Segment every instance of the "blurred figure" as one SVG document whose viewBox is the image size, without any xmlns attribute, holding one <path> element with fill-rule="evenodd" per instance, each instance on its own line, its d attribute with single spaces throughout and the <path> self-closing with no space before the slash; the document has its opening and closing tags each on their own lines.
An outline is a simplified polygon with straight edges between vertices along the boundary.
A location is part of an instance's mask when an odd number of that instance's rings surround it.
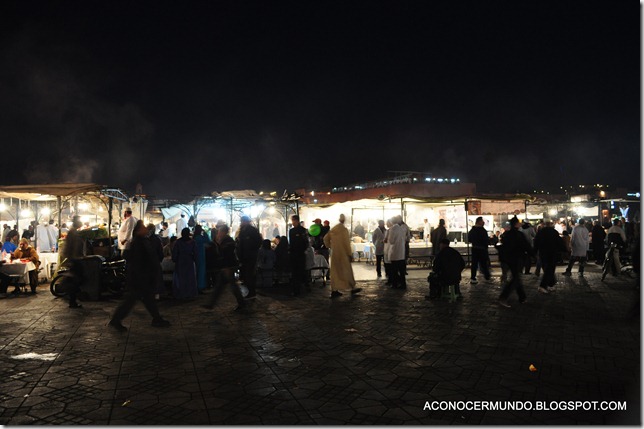
<svg viewBox="0 0 644 429">
<path fill-rule="evenodd" d="M 575 226 L 572 233 L 570 242 L 572 250 L 571 257 L 565 272 L 564 273 L 565 276 L 570 276 L 572 268 L 575 262 L 579 260 L 579 276 L 583 276 L 585 265 L 587 258 L 587 253 L 589 245 L 589 232 L 585 225 L 585 219 L 579 219 L 578 225 Z"/>
<path fill-rule="evenodd" d="M 431 227 L 428 221 L 428 219 L 424 219 L 423 224 L 423 239 L 426 247 L 428 247 L 430 242 L 430 239 Z"/>
<path fill-rule="evenodd" d="M 176 225 L 176 232 L 177 236 L 181 236 L 183 229 L 187 228 L 188 224 L 185 218 L 185 214 L 181 212 L 180 218 L 177 220 Z"/>
<path fill-rule="evenodd" d="M 38 249 L 41 253 L 49 253 L 55 251 L 57 242 L 57 235 L 54 231 L 54 226 L 48 223 L 44 223 L 37 226 L 36 231 L 36 245 Z"/>
<path fill-rule="evenodd" d="M 354 233 L 358 236 L 363 239 L 365 238 L 365 232 L 364 228 L 361 223 L 359 221 L 354 229 Z"/>
<path fill-rule="evenodd" d="M 154 290 L 155 294 L 155 299 L 160 299 L 160 294 L 163 290 L 163 274 L 161 264 L 163 260 L 164 256 L 164 251 L 161 239 L 156 233 L 156 228 L 154 224 L 150 223 L 147 227 L 149 241 L 155 256 L 158 261 L 158 272 L 156 273 L 157 277 L 155 281 L 156 286 Z"/>
<path fill-rule="evenodd" d="M 196 273 L 197 285 L 199 293 L 202 293 L 207 286 L 205 252 L 206 246 L 210 245 L 211 241 L 206 234 L 205 234 L 201 225 L 196 225 L 194 229 L 194 233 L 195 251 Z"/>
<path fill-rule="evenodd" d="M 290 266 L 288 245 L 288 241 L 286 236 L 281 236 L 277 245 L 275 248 L 275 265 L 274 265 L 276 277 L 276 282 L 279 283 L 282 278 L 285 274 L 289 272 Z"/>
<path fill-rule="evenodd" d="M 175 269 L 173 279 L 173 297 L 181 299 L 187 299 L 196 298 L 198 294 L 195 265 L 196 259 L 196 246 L 195 241 L 190 238 L 190 230 L 186 227 L 181 232 L 181 237 L 174 244 L 172 250 L 172 259 L 175 264 Z"/>
<path fill-rule="evenodd" d="M 4 252 L 8 253 L 12 253 L 14 251 L 18 248 L 18 244 L 19 236 L 18 232 L 14 230 L 11 230 L 7 235 L 4 243 L 1 250 Z"/>
<path fill-rule="evenodd" d="M 4 224 L 3 229 L 2 236 L 2 240 L 3 244 L 6 239 L 7 234 L 11 231 L 11 229 L 8 224 Z"/>
<path fill-rule="evenodd" d="M 64 244 L 61 250 L 60 259 L 64 264 L 70 268 L 71 277 L 67 279 L 66 287 L 69 298 L 69 308 L 79 308 L 82 306 L 77 303 L 77 296 L 80 290 L 80 286 L 82 281 L 83 275 L 81 260 L 85 253 L 84 248 L 84 241 L 80 236 L 78 231 L 82 224 L 79 216 L 74 216 L 71 229 L 67 233 Z"/>
<path fill-rule="evenodd" d="M 392 288 L 397 289 L 406 289 L 406 260 L 405 253 L 406 231 L 401 225 L 402 220 L 401 216 L 395 216 L 392 220 L 393 225 L 388 231 L 388 235 L 387 240 L 390 245 L 389 250 L 389 258 L 391 262 L 392 278 Z"/>
<path fill-rule="evenodd" d="M 238 261 L 235 252 L 236 245 L 235 241 L 229 234 L 229 226 L 223 225 L 217 228 L 217 236 L 214 242 L 214 252 L 208 252 L 216 258 L 211 263 L 213 268 L 214 278 L 214 289 L 211 295 L 209 303 L 203 306 L 208 309 L 212 309 L 219 299 L 224 289 L 227 285 L 238 303 L 234 311 L 239 311 L 245 307 L 245 303 L 239 287 L 236 285 L 234 274 L 238 265 Z"/>
<path fill-rule="evenodd" d="M 606 238 L 606 233 L 604 229 L 599 221 L 595 221 L 593 227 L 591 234 L 592 234 L 592 247 L 596 265 L 602 265 L 604 260 L 605 254 L 605 247 L 604 243 Z"/>
<path fill-rule="evenodd" d="M 240 265 L 240 279 L 244 285 L 248 288 L 249 292 L 246 299 L 254 299 L 256 296 L 256 268 L 258 253 L 263 240 L 261 235 L 256 227 L 252 225 L 250 217 L 246 216 L 242 216 L 239 234 L 236 240 L 236 249 L 237 255 Z"/>
<path fill-rule="evenodd" d="M 532 249 L 524 234 L 519 231 L 521 224 L 516 216 L 510 220 L 510 229 L 502 234 L 500 246 L 502 250 L 499 256 L 503 258 L 503 262 L 508 265 L 512 278 L 503 288 L 499 300 L 499 304 L 504 307 L 511 307 L 507 300 L 511 292 L 516 289 L 520 304 L 526 302 L 526 295 L 520 278 L 521 269 L 525 261 L 525 255 L 531 253 Z"/>
<path fill-rule="evenodd" d="M 440 240 L 447 238 L 447 232 L 445 226 L 445 220 L 440 218 L 439 222 L 439 226 L 431 233 L 432 251 L 432 255 L 437 255 L 440 250 L 439 245 Z"/>
<path fill-rule="evenodd" d="M 440 250 L 433 262 L 432 269 L 434 273 L 438 276 L 440 286 L 442 291 L 443 286 L 447 286 L 454 285 L 455 292 L 458 296 L 457 299 L 462 299 L 462 296 L 460 292 L 460 283 L 462 276 L 462 272 L 465 267 L 465 262 L 460 252 L 450 247 L 450 241 L 446 238 L 439 241 Z"/>
<path fill-rule="evenodd" d="M 329 250 L 324 243 L 324 237 L 328 231 L 324 231 L 321 219 L 317 218 L 312 222 L 320 226 L 320 233 L 316 236 L 311 236 L 311 244 L 315 252 L 316 253 L 322 255 L 328 262 L 329 258 Z"/>
<path fill-rule="evenodd" d="M 384 220 L 378 220 L 378 227 L 373 231 L 372 236 L 373 243 L 375 247 L 377 277 L 382 278 L 381 267 L 384 257 L 384 249 L 385 245 L 384 241 L 386 232 Z"/>
<path fill-rule="evenodd" d="M 121 322 L 131 311 L 137 300 L 141 300 L 152 317 L 152 327 L 168 327 L 171 323 L 162 318 L 158 310 L 154 297 L 158 275 L 159 264 L 157 255 L 148 237 L 148 229 L 140 219 L 135 225 L 129 251 L 126 269 L 126 292 L 124 301 L 118 306 L 108 324 L 117 330 L 123 332 L 128 330 Z"/>
<path fill-rule="evenodd" d="M 133 233 L 134 227 L 137 222 L 136 218 L 132 216 L 132 210 L 130 207 L 126 207 L 124 214 L 124 219 L 118 231 L 118 248 L 121 252 L 121 256 L 123 259 L 127 259 L 127 254 L 129 250 L 131 242 L 133 238 Z"/>
<path fill-rule="evenodd" d="M 534 242 L 534 249 L 539 255 L 543 270 L 543 274 L 538 291 L 541 293 L 548 293 L 553 290 L 556 283 L 555 272 L 557 260 L 559 252 L 565 251 L 565 246 L 563 240 L 555 229 L 552 222 L 547 221 L 544 227 L 540 228 L 535 237 Z"/>
<path fill-rule="evenodd" d="M 304 227 L 300 223 L 300 219 L 298 215 L 293 215 L 291 219 L 293 227 L 289 232 L 289 257 L 291 269 L 291 273 L 292 295 L 297 296 L 300 292 L 301 286 L 306 283 L 306 257 L 305 253 L 309 246 L 308 237 L 308 233 Z"/>
<path fill-rule="evenodd" d="M 522 225 L 521 231 L 525 236 L 532 249 L 533 246 L 533 242 L 535 235 L 536 237 L 536 232 L 533 226 L 526 219 Z M 525 271 L 523 272 L 526 274 L 530 274 L 531 267 L 532 263 L 532 255 L 527 255 L 525 260 L 524 267 Z"/>
<path fill-rule="evenodd" d="M 468 240 L 472 247 L 471 279 L 470 283 L 475 286 L 478 282 L 476 276 L 478 268 L 484 276 L 485 280 L 489 281 L 491 277 L 489 269 L 489 264 L 490 266 L 488 248 L 490 241 L 487 232 L 484 227 L 485 223 L 483 217 L 477 217 L 474 225 L 468 233 Z"/>
<path fill-rule="evenodd" d="M 355 287 L 356 283 L 354 277 L 351 265 L 351 255 L 352 253 L 348 230 L 344 225 L 345 217 L 342 213 L 339 217 L 339 223 L 332 228 L 324 238 L 324 243 L 331 251 L 330 273 L 331 281 L 331 298 L 339 297 L 343 294 L 340 290 L 349 291 L 354 295 L 363 289 Z"/>
</svg>

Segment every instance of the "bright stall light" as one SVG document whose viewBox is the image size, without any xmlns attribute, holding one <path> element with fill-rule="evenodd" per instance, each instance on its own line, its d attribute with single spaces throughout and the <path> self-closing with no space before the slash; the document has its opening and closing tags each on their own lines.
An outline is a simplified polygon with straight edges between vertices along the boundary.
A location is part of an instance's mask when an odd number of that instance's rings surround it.
<svg viewBox="0 0 644 429">
<path fill-rule="evenodd" d="M 276 210 L 274 206 L 272 206 L 268 208 L 268 213 L 272 215 L 275 214 Z"/>
<path fill-rule="evenodd" d="M 41 211 L 42 215 L 47 216 L 49 216 L 51 212 L 51 211 L 49 207 L 44 207 Z"/>
<path fill-rule="evenodd" d="M 89 206 L 89 204 L 87 203 L 80 203 L 79 205 L 79 209 L 82 210 L 88 210 Z"/>
<path fill-rule="evenodd" d="M 20 213 L 21 217 L 25 218 L 31 216 L 31 210 L 29 209 L 22 209 Z"/>
<path fill-rule="evenodd" d="M 91 218 L 87 215 L 83 215 L 85 216 L 81 216 L 81 221 L 84 223 L 88 223 L 90 219 Z"/>
<path fill-rule="evenodd" d="M 255 205 L 250 208 L 250 216 L 253 218 L 259 217 L 264 210 L 265 208 L 265 206 L 261 204 L 257 205 Z"/>
<path fill-rule="evenodd" d="M 0 203 L 0 211 L 6 211 L 7 208 L 5 204 L 4 203 Z"/>
<path fill-rule="evenodd" d="M 549 213 L 551 216 L 555 216 L 558 212 L 558 210 L 556 209 L 551 209 L 550 208 Z"/>
</svg>

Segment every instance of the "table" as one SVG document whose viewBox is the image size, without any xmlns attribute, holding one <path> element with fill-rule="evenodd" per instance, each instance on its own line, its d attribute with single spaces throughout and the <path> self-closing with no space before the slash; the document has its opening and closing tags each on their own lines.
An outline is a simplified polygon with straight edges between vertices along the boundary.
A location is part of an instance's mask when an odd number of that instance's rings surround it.
<svg viewBox="0 0 644 429">
<path fill-rule="evenodd" d="M 0 265 L 0 272 L 7 275 L 12 276 L 20 276 L 20 283 L 29 284 L 28 272 L 37 268 L 33 262 L 23 262 L 19 260 L 14 260 Z"/>
<path fill-rule="evenodd" d="M 351 245 L 352 255 L 357 254 L 358 258 L 358 261 L 360 261 L 361 254 L 366 256 L 368 261 L 373 260 L 375 253 L 375 244 L 367 242 L 361 243 L 353 243 L 352 241 Z"/>
</svg>

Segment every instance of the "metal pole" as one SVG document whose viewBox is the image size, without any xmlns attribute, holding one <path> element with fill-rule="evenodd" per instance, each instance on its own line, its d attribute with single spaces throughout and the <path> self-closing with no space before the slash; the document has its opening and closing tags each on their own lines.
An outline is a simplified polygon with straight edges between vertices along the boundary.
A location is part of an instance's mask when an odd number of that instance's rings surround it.
<svg viewBox="0 0 644 429">
<path fill-rule="evenodd" d="M 113 209 L 113 197 L 109 197 L 108 202 L 108 234 L 109 238 L 110 246 L 112 246 L 112 238 L 111 231 L 113 219 L 112 211 Z"/>
<path fill-rule="evenodd" d="M 57 196 L 57 201 L 58 221 L 58 234 L 59 234 L 57 238 L 59 239 L 61 238 L 62 220 L 62 207 L 61 196 Z"/>
<path fill-rule="evenodd" d="M 468 200 L 469 199 L 465 198 L 465 207 L 466 227 L 466 229 L 465 233 L 467 237 L 469 225 L 469 215 Z M 464 241 L 466 241 L 466 246 L 468 258 L 468 260 L 471 264 L 471 262 L 470 246 L 469 239 L 465 240 L 465 238 L 464 237 Z"/>
<path fill-rule="evenodd" d="M 33 241 L 36 245 L 37 252 L 39 247 L 38 238 L 38 226 L 39 222 L 38 215 L 38 203 L 34 203 L 34 216 L 36 225 L 34 228 L 34 234 L 35 240 Z"/>
<path fill-rule="evenodd" d="M 21 208 L 21 201 L 22 200 L 18 199 L 18 203 L 16 207 L 16 229 L 19 234 L 20 224 L 19 220 Z"/>
</svg>

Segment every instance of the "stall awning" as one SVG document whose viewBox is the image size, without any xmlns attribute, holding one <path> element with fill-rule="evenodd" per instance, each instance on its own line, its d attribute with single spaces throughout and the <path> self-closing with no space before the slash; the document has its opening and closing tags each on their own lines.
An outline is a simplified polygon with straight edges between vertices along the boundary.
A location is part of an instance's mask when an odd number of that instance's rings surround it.
<svg viewBox="0 0 644 429">
<path fill-rule="evenodd" d="M 34 184 L 22 185 L 0 186 L 0 198 L 14 198 L 26 201 L 54 201 L 58 197 L 68 197 L 77 195 L 93 193 L 102 194 L 123 200 L 127 200 L 127 196 L 122 191 L 102 185 L 90 183 L 63 183 L 61 184 Z"/>
</svg>

